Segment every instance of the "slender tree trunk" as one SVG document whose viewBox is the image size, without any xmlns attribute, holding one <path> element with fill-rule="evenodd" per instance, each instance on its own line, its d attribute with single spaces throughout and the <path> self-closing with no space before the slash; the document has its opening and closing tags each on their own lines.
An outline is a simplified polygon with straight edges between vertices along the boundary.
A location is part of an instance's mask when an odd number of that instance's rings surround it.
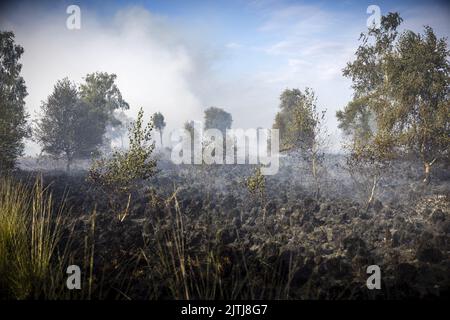
<svg viewBox="0 0 450 320">
<path fill-rule="evenodd" d="M 375 193 L 379 178 L 379 176 L 378 175 L 374 175 L 373 180 L 373 182 L 370 195 L 367 203 L 366 210 L 368 210 L 373 202 L 375 197 Z"/>
<path fill-rule="evenodd" d="M 67 154 L 66 170 L 68 172 L 70 172 L 72 161 L 73 161 L 72 156 L 68 155 Z"/>
<path fill-rule="evenodd" d="M 437 159 L 438 158 L 434 158 L 431 162 L 424 161 L 424 172 L 425 176 L 423 181 L 425 184 L 429 184 L 431 179 L 431 168 L 433 164 L 434 164 Z"/>
<path fill-rule="evenodd" d="M 316 192 L 315 196 L 317 200 L 318 199 L 320 194 L 320 187 L 317 175 L 317 164 L 316 155 L 313 155 L 312 160 L 312 173 L 316 187 Z"/>
<path fill-rule="evenodd" d="M 423 183 L 428 184 L 430 183 L 431 164 L 427 162 L 425 162 L 424 165 L 424 176 Z"/>
<path fill-rule="evenodd" d="M 315 180 L 316 178 L 316 161 L 314 156 L 313 155 L 312 164 L 312 173 Z"/>
<path fill-rule="evenodd" d="M 163 135 L 162 137 L 163 133 L 161 129 L 160 131 L 160 136 L 161 148 L 163 151 Z"/>
</svg>

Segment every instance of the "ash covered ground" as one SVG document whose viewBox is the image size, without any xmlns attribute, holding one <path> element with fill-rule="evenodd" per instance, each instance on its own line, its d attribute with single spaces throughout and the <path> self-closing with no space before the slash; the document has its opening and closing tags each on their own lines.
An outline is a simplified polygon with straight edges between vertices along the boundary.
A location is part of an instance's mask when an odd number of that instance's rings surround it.
<svg viewBox="0 0 450 320">
<path fill-rule="evenodd" d="M 164 299 L 369 299 L 450 298 L 450 172 L 447 167 L 435 167 L 430 185 L 421 183 L 422 166 L 409 161 L 397 162 L 380 182 L 374 203 L 368 208 L 365 203 L 367 194 L 361 184 L 354 181 L 346 168 L 344 155 L 327 155 L 320 184 L 321 190 L 318 198 L 307 165 L 295 157 L 282 157 L 278 174 L 266 177 L 264 200 L 248 191 L 244 183 L 255 169 L 247 165 L 193 165 L 177 166 L 162 158 L 158 162 L 158 173 L 131 195 L 128 216 L 120 222 L 108 204 L 107 197 L 88 183 L 81 165 L 70 174 L 56 170 L 45 170 L 46 161 L 36 164 L 35 159 L 22 160 L 22 170 L 16 173 L 22 180 L 30 182 L 40 173 L 56 199 L 66 198 L 70 213 L 70 249 L 74 254 L 73 262 L 82 263 L 88 239 L 94 252 L 90 296 L 97 298 Z M 368 276 L 365 269 L 370 265 L 379 265 L 381 272 L 381 290 L 368 290 L 366 283 Z M 95 211 L 95 226 L 91 223 Z"/>
</svg>

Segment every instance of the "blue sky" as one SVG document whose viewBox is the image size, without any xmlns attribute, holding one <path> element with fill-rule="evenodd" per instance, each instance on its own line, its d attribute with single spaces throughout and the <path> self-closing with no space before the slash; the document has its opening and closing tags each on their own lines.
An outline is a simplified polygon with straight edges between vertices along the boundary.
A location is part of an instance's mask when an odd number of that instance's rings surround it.
<svg viewBox="0 0 450 320">
<path fill-rule="evenodd" d="M 278 97 L 283 89 L 311 87 L 317 92 L 320 108 L 328 110 L 326 118 L 332 149 L 339 149 L 340 135 L 334 113 L 345 106 L 352 94 L 350 81 L 342 76 L 342 68 L 351 60 L 358 45 L 358 35 L 366 29 L 367 10 L 368 5 L 379 5 L 382 14 L 398 11 L 404 19 L 403 28 L 421 31 L 424 24 L 431 25 L 440 37 L 448 37 L 450 33 L 450 5 L 444 1 L 339 1 L 211 0 L 207 1 L 168 0 L 122 1 L 15 1 L 0 8 L 0 28 L 15 31 L 17 41 L 26 49 L 23 58 L 23 74 L 28 87 L 27 108 L 32 117 L 36 116 L 40 104 L 50 93 L 56 81 L 66 76 L 79 83 L 87 72 L 104 71 L 117 73 L 119 87 L 131 106 L 130 115 L 135 115 L 141 105 L 147 113 L 159 111 L 165 114 L 170 128 L 179 128 L 186 120 L 201 120 L 203 110 L 211 105 L 221 107 L 232 113 L 235 128 L 270 127 L 278 107 Z M 67 30 L 65 8 L 72 3 L 81 6 L 82 30 Z M 37 151 L 36 147 L 29 143 L 29 154 Z"/>
</svg>

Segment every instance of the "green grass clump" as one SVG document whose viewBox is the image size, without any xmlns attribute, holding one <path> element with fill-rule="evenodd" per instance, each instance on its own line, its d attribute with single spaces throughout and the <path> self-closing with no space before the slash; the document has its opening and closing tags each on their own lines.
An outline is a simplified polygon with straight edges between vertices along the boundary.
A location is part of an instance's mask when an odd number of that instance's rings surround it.
<svg viewBox="0 0 450 320">
<path fill-rule="evenodd" d="M 63 217 L 66 210 L 63 202 L 56 210 L 51 194 L 43 187 L 42 178 L 38 178 L 32 187 L 7 177 L 1 177 L 0 182 L 0 297 L 10 299 L 21 299 L 58 298 L 65 284 L 64 275 L 61 268 L 67 257 L 66 253 L 59 253 L 57 249 L 62 236 L 64 222 Z"/>
</svg>

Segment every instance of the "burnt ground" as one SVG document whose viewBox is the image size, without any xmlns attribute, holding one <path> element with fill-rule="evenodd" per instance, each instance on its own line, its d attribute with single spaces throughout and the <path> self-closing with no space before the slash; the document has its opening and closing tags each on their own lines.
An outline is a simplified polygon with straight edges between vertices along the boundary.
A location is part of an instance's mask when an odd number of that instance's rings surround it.
<svg viewBox="0 0 450 320">
<path fill-rule="evenodd" d="M 424 186 L 420 181 L 421 167 L 408 162 L 398 163 L 381 182 L 375 203 L 367 210 L 361 186 L 351 180 L 340 156 L 327 157 L 327 171 L 323 174 L 320 197 L 316 198 L 306 165 L 284 158 L 278 175 L 267 177 L 265 198 L 261 200 L 248 192 L 244 181 L 253 171 L 247 166 L 175 166 L 164 160 L 159 161 L 159 173 L 133 193 L 129 215 L 121 223 L 103 194 L 86 182 L 86 172 L 82 170 L 68 174 L 61 171 L 43 171 L 44 180 L 58 200 L 65 196 L 71 212 L 68 218 L 73 229 L 70 245 L 74 253 L 73 263 L 84 264 L 87 240 L 93 247 L 92 298 L 169 299 L 185 298 L 194 299 L 361 299 L 450 298 L 450 173 L 444 168 L 436 168 L 430 185 Z M 377 264 L 381 270 L 381 290 L 368 290 L 366 267 Z M 32 181 L 37 171 L 22 171 L 17 173 L 23 180 Z M 91 231 L 92 212 L 95 208 L 95 233 Z"/>
</svg>

